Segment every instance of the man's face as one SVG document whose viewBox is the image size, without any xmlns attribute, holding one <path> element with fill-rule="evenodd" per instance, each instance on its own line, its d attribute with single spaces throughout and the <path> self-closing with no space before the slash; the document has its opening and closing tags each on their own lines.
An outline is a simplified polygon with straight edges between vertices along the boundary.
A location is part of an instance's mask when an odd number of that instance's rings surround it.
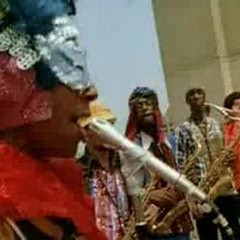
<svg viewBox="0 0 240 240">
<path fill-rule="evenodd" d="M 194 94 L 190 96 L 189 101 L 189 103 L 191 110 L 197 111 L 195 110 L 204 111 L 205 109 L 205 98 L 204 94 L 197 92 L 195 93 Z"/>
<path fill-rule="evenodd" d="M 153 100 L 150 98 L 146 98 L 142 97 L 144 98 L 139 98 L 135 104 L 135 109 L 137 120 L 142 124 L 149 124 L 154 123 L 155 119 L 154 116 L 155 106 Z"/>
<path fill-rule="evenodd" d="M 52 118 L 48 120 L 32 124 L 27 127 L 26 132 L 26 137 L 30 143 L 30 149 L 33 153 L 37 154 L 41 157 L 72 157 L 75 155 L 78 142 L 85 139 L 85 133 L 83 129 L 78 126 L 77 122 L 80 118 L 90 116 L 89 102 L 93 100 L 97 97 L 97 93 L 95 89 L 90 89 L 84 93 L 80 95 L 76 90 L 76 92 L 69 89 L 63 85 L 59 85 L 52 94 L 53 107 L 52 108 Z"/>
<path fill-rule="evenodd" d="M 240 99 L 235 99 L 233 104 L 232 109 L 233 111 L 237 111 L 234 113 L 234 116 L 238 116 L 239 118 L 240 114 Z"/>
</svg>

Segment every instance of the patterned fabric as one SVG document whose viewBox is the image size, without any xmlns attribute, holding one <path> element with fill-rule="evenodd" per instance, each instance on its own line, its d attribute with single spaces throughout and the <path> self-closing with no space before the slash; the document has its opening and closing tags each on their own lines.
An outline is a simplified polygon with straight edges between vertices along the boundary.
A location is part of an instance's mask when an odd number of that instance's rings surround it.
<svg viewBox="0 0 240 240">
<path fill-rule="evenodd" d="M 101 169 L 94 170 L 94 175 L 91 184 L 91 194 L 94 198 L 95 206 L 96 219 L 97 225 L 103 232 L 105 232 L 109 240 L 122 240 L 124 235 L 124 230 L 126 226 L 129 216 L 129 211 L 127 198 L 125 186 L 121 175 L 119 171 L 114 171 L 113 173 L 107 172 Z"/>
<path fill-rule="evenodd" d="M 190 156 L 194 154 L 197 149 L 197 144 L 201 144 L 201 149 L 199 153 L 196 158 L 196 172 L 197 182 L 203 177 L 204 177 L 206 173 L 211 162 L 216 158 L 220 151 L 223 147 L 223 138 L 221 130 L 219 125 L 217 121 L 211 118 L 206 117 L 200 125 L 196 125 L 191 119 L 189 119 L 181 125 L 175 130 L 176 138 L 176 162 L 179 169 L 182 170 L 185 160 L 189 158 Z"/>
<path fill-rule="evenodd" d="M 26 70 L 30 68 L 36 63 L 40 60 L 40 54 L 33 48 L 29 47 L 29 43 L 30 37 L 23 33 L 18 33 L 8 26 L 7 28 L 3 30 L 0 34 L 0 52 L 3 52 L 8 51 L 8 53 L 16 59 L 16 64 L 18 68 L 22 70 Z"/>
<path fill-rule="evenodd" d="M 112 167 L 107 171 L 100 166 L 96 160 L 87 151 L 84 156 L 80 160 L 85 168 L 85 187 L 88 193 L 93 197 L 95 205 L 95 211 L 96 221 L 98 228 L 104 232 L 109 240 L 119 240 L 123 239 L 124 234 L 124 230 L 128 221 L 129 217 L 129 207 L 127 194 L 126 190 L 126 186 L 122 175 L 120 171 L 119 161 L 115 155 L 108 164 Z"/>
<path fill-rule="evenodd" d="M 144 145 L 144 135 L 140 132 L 141 133 L 137 134 L 134 142 L 145 149 L 150 151 L 157 157 L 167 163 L 168 163 L 168 161 L 172 160 L 170 145 L 167 139 L 165 139 L 165 141 L 158 144 L 153 141 L 149 143 L 148 147 Z M 128 169 L 128 171 L 130 170 L 133 174 L 135 179 L 135 183 L 138 185 L 139 189 L 146 188 L 150 182 L 151 178 L 149 171 L 143 167 L 136 171 L 136 167 L 137 166 L 126 163 L 123 165 L 125 165 L 123 169 L 126 169 L 126 165 Z M 163 153 L 167 152 L 168 154 L 167 156 Z M 133 190 L 136 191 L 136 190 L 137 189 Z"/>
<path fill-rule="evenodd" d="M 127 178 L 128 190 L 130 194 L 142 198 L 145 194 L 147 187 L 149 186 L 150 180 L 153 180 L 152 176 L 150 176 L 149 171 L 142 166 L 141 167 L 137 161 L 127 161 L 127 157 L 123 155 L 124 162 L 123 167 L 123 173 Z M 149 145 L 148 150 L 153 153 L 156 157 L 160 159 L 175 169 L 175 161 L 172 152 L 171 146 L 164 132 L 163 124 L 163 120 L 159 109 L 155 111 L 156 127 L 156 133 L 157 137 Z M 133 141 L 140 146 L 144 147 L 144 136 L 138 128 L 135 116 L 133 110 L 130 114 L 127 126 L 126 135 L 129 139 Z M 170 187 L 167 182 L 160 179 L 155 183 L 151 192 L 150 190 L 149 196 L 156 190 L 158 194 L 157 198 L 162 200 L 160 208 L 160 212 L 168 206 L 169 206 L 169 199 L 164 199 L 163 192 L 168 191 L 168 187 Z M 177 224 L 172 229 L 174 237 L 183 232 L 188 234 L 192 228 L 191 221 L 188 214 L 183 215 Z M 172 200 L 174 201 L 173 205 L 182 199 L 183 195 L 176 190 L 176 199 Z M 162 239 L 161 237 L 153 236 L 153 238 L 148 239 Z M 150 197 L 149 197 L 150 201 L 148 203 L 154 203 Z M 170 240 L 173 234 L 169 234 L 169 238 Z M 128 174 L 130 171 L 130 175 Z"/>
<path fill-rule="evenodd" d="M 46 85 L 56 87 L 57 83 L 61 82 L 73 90 L 82 91 L 89 87 L 88 75 L 85 70 L 85 55 L 79 48 L 79 39 L 76 35 L 76 29 L 65 16 L 69 8 L 69 3 L 73 0 L 0 0 L 0 19 L 3 14 L 2 3 L 8 2 L 11 18 L 4 18 L 0 23 L 0 63 L 1 67 L 0 74 L 0 130 L 5 130 L 51 118 L 51 102 L 49 98 L 51 93 L 43 90 Z M 84 235 L 88 240 L 101 239 L 106 239 L 102 232 L 96 228 L 93 204 L 91 200 L 83 191 L 81 169 L 74 164 L 73 160 L 43 160 L 32 158 L 4 143 L 0 143 L 0 213 L 1 217 L 11 217 L 14 221 L 51 216 L 62 219 L 70 219 L 76 227 L 78 232 Z M 55 84 L 46 84 L 50 82 Z"/>
<path fill-rule="evenodd" d="M 11 0 L 9 4 L 11 12 L 15 17 L 11 18 L 17 21 L 13 23 L 6 21 L 5 25 L 0 30 L 0 52 L 8 52 L 11 56 L 15 58 L 17 67 L 22 70 L 27 70 L 33 67 L 37 72 L 37 82 L 45 86 L 49 86 L 56 85 L 57 80 L 74 90 L 78 90 L 82 91 L 92 85 L 89 78 L 86 63 L 86 52 L 80 46 L 80 39 L 78 30 L 72 20 L 66 13 L 68 7 L 69 1 L 62 0 L 56 1 L 48 1 L 44 0 L 38 1 L 26 0 L 22 1 L 16 0 Z M 1 16 L 1 6 L 3 9 L 3 2 L 0 2 L 0 18 Z M 29 29 L 35 30 L 30 34 Z M 36 11 L 34 16 L 32 11 Z M 32 9 L 28 8 L 32 5 Z M 45 29 L 42 33 L 41 29 Z"/>
<path fill-rule="evenodd" d="M 224 126 L 224 136 L 225 144 L 226 146 L 230 146 L 232 144 L 237 140 L 238 136 L 240 133 L 240 125 L 238 122 L 234 121 L 228 121 Z M 240 191 L 240 145 L 238 141 L 234 149 L 237 156 L 237 158 L 235 164 L 235 173 L 234 171 L 235 179 L 235 184 L 236 190 Z"/>
<path fill-rule="evenodd" d="M 0 129 L 2 130 L 22 125 L 39 121 L 45 120 L 51 117 L 51 102 L 49 93 L 38 88 L 35 84 L 35 72 L 32 70 L 20 70 L 17 66 L 16 60 L 6 53 L 0 53 L 0 64 L 2 69 L 5 69 L 0 72 L 0 117 Z"/>
<path fill-rule="evenodd" d="M 156 125 L 156 137 L 150 146 L 149 150 L 153 152 L 158 158 L 164 161 L 169 165 L 173 167 L 175 167 L 175 161 L 173 158 L 173 156 L 170 144 L 167 139 L 164 132 L 163 123 L 163 119 L 161 113 L 159 109 L 156 109 L 155 113 Z M 124 161 L 124 164 L 123 169 L 128 169 L 126 170 L 132 169 L 133 175 L 134 175 L 132 179 L 134 183 L 130 183 L 130 181 L 127 181 L 129 185 L 133 186 L 137 183 L 138 187 L 141 189 L 142 187 L 146 187 L 149 180 L 150 179 L 148 171 L 142 167 L 137 171 L 136 172 L 135 166 L 132 165 L 126 161 Z M 137 144 L 141 146 L 143 145 L 143 141 L 142 137 L 141 132 L 138 128 L 136 119 L 135 115 L 133 111 L 131 111 L 128 121 L 126 129 L 126 137 Z M 138 191 L 135 188 L 134 192 Z M 132 191 L 130 188 L 130 192 Z"/>
<path fill-rule="evenodd" d="M 175 129 L 175 139 L 174 137 L 175 142 L 174 145 L 172 142 L 172 144 L 175 148 L 174 150 L 176 162 L 176 164 L 178 168 L 178 170 L 181 170 L 181 168 L 185 160 L 186 159 L 195 152 L 196 148 L 196 141 L 193 137 L 192 131 L 187 127 L 184 125 L 182 125 Z"/>
</svg>

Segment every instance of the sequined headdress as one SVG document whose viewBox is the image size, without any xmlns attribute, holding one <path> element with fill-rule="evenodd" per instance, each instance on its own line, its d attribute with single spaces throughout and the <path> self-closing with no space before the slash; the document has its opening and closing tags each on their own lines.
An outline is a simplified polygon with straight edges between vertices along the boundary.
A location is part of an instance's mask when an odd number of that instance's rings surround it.
<svg viewBox="0 0 240 240">
<path fill-rule="evenodd" d="M 43 116 L 38 116 L 36 106 L 46 106 L 45 111 L 39 107 L 38 108 L 47 113 L 44 117 L 49 116 L 49 110 L 50 104 L 47 97 L 43 97 L 42 90 L 50 90 L 56 86 L 59 82 L 74 90 L 80 91 L 87 87 L 91 84 L 89 80 L 88 73 L 86 67 L 86 53 L 79 45 L 79 36 L 78 31 L 72 22 L 69 14 L 75 14 L 74 4 L 74 0 L 0 0 L 0 15 L 2 20 L 0 23 L 0 65 L 7 70 L 0 72 L 0 129 L 4 129 L 31 122 L 35 119 L 37 115 L 41 121 Z M 12 118 L 19 119 L 19 124 L 17 124 L 17 119 L 10 124 L 7 124 L 7 118 Z M 35 117 L 34 119 L 27 117 L 27 112 L 34 113 Z M 41 93 L 41 98 L 33 97 L 33 92 L 37 93 Z M 30 104 L 29 99 L 35 99 L 35 104 Z M 41 99 L 41 103 L 36 104 L 36 99 Z M 14 115 L 14 108 L 18 114 Z M 6 119 L 3 124 L 1 119 Z M 20 93 L 17 89 L 21 89 Z"/>
</svg>

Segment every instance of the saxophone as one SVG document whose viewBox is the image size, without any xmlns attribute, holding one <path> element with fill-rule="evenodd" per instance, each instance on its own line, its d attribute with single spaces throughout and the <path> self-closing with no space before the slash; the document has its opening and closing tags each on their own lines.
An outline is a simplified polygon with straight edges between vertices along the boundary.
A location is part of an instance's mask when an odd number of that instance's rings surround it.
<svg viewBox="0 0 240 240">
<path fill-rule="evenodd" d="M 224 156 L 222 156 L 216 159 L 213 163 L 208 173 L 205 178 L 202 179 L 199 184 L 199 188 L 204 191 L 204 192 L 209 193 L 210 188 L 214 186 L 220 178 L 222 176 L 229 173 L 229 171 L 231 175 L 231 170 L 232 162 L 230 158 L 227 157 L 229 156 L 224 154 Z M 188 211 L 190 210 L 188 201 L 185 199 L 183 199 L 172 209 L 166 215 L 162 220 L 161 222 L 157 224 L 156 229 L 156 231 L 163 233 L 169 233 L 169 229 L 171 229 L 171 227 L 176 221 L 176 219 L 180 217 Z M 235 145 L 240 139 L 240 135 L 239 133 L 239 137 L 233 145 Z M 230 147 L 227 151 L 231 151 Z"/>
<path fill-rule="evenodd" d="M 158 234 L 167 234 L 172 233 L 171 230 L 171 226 L 175 223 L 178 218 L 185 214 L 190 210 L 189 207 L 187 200 L 185 198 L 181 200 L 172 208 L 165 214 L 159 223 L 157 223 L 153 226 L 154 228 L 154 232 Z M 184 162 L 182 169 L 183 174 L 187 174 L 189 171 L 195 167 L 195 161 L 197 156 L 198 156 L 202 149 L 202 144 L 198 141 L 195 138 L 195 150 Z"/>
<path fill-rule="evenodd" d="M 137 195 L 133 196 L 132 199 L 133 210 L 126 228 L 125 231 L 124 240 L 134 240 L 141 239 L 141 234 L 146 232 L 152 234 L 150 233 L 154 233 L 154 227 L 155 225 L 153 224 L 153 226 L 145 221 L 144 214 L 144 210 L 146 210 L 147 206 L 148 206 L 150 194 L 152 190 L 156 189 L 158 184 L 159 184 L 160 179 L 158 175 L 154 173 L 150 172 L 150 182 L 147 187 L 147 188 L 143 189 L 143 191 Z M 154 220 L 153 218 L 153 223 L 154 223 L 156 222 L 159 216 L 156 216 Z"/>
<path fill-rule="evenodd" d="M 141 193 L 136 196 L 133 197 L 133 203 L 134 209 L 131 215 L 125 231 L 124 240 L 135 240 L 139 239 L 137 231 L 137 228 L 146 227 L 147 224 L 144 220 L 143 213 L 145 208 L 146 208 L 151 190 L 155 189 L 155 187 L 159 179 L 155 174 L 151 174 L 151 180 L 146 190 L 141 195 Z"/>
<path fill-rule="evenodd" d="M 199 184 L 199 188 L 205 192 L 209 194 L 210 189 L 215 185 L 222 175 L 228 174 L 232 176 L 232 159 L 229 158 L 227 153 L 232 152 L 240 140 L 240 132 L 235 140 L 235 141 L 230 144 L 226 149 L 224 155 L 218 157 L 212 164 L 205 178 L 202 179 Z M 171 226 L 175 223 L 178 218 L 190 210 L 189 203 L 186 199 L 183 199 L 174 207 L 168 212 L 161 222 L 156 225 L 156 231 L 160 233 L 170 233 Z M 230 116 L 231 110 L 223 108 L 213 104 L 207 103 L 207 105 L 214 107 L 224 115 L 231 119 L 235 121 L 240 121 L 240 118 Z M 183 168 L 185 173 L 194 166 L 194 160 L 197 155 L 195 154 L 189 158 Z"/>
<path fill-rule="evenodd" d="M 124 237 L 124 240 L 134 240 L 139 239 L 137 232 L 137 228 L 142 227 L 146 227 L 147 231 L 154 234 L 158 233 L 157 228 L 158 223 L 157 225 L 158 220 L 165 216 L 168 216 L 168 209 L 165 208 L 160 210 L 159 214 L 157 215 L 153 221 L 151 226 L 148 226 L 146 222 L 144 222 L 143 214 L 143 210 L 147 208 L 146 207 L 149 201 L 149 197 L 151 190 L 155 189 L 157 184 L 159 180 L 159 176 L 153 175 L 151 177 L 151 181 L 143 197 L 139 196 L 136 196 L 133 201 L 134 208 L 135 208 L 132 214 L 131 215 L 128 225 L 126 229 L 127 230 Z M 195 165 L 195 159 L 200 152 L 203 146 L 199 143 L 201 142 L 196 141 L 196 148 L 193 154 L 190 156 L 188 158 L 184 163 L 184 168 L 188 171 L 194 167 Z"/>
</svg>

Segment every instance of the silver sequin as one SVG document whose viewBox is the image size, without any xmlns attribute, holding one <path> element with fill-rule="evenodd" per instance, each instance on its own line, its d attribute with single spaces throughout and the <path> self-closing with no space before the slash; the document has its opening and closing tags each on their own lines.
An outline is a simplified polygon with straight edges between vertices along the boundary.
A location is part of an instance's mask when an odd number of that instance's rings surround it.
<svg viewBox="0 0 240 240">
<path fill-rule="evenodd" d="M 86 63 L 86 53 L 79 47 L 79 34 L 71 20 L 68 16 L 56 18 L 53 22 L 53 30 L 47 36 L 37 35 L 33 40 L 35 49 L 29 45 L 30 38 L 27 34 L 15 32 L 11 27 L 9 27 L 3 30 L 0 34 L 0 52 L 8 51 L 10 55 L 16 58 L 16 62 L 19 69 L 25 70 L 29 69 L 37 63 L 42 58 L 50 67 L 62 83 L 75 90 L 83 90 L 92 85 L 89 79 Z"/>
<path fill-rule="evenodd" d="M 86 52 L 80 48 L 79 43 L 79 33 L 73 24 L 68 16 L 63 17 L 59 17 L 54 20 L 54 27 L 53 31 L 46 36 L 36 36 L 36 46 L 44 60 L 45 60 L 54 72 L 61 82 L 68 86 L 72 89 L 77 90 L 82 90 L 92 85 L 92 83 L 90 82 L 86 64 Z"/>
<path fill-rule="evenodd" d="M 30 68 L 36 63 L 40 60 L 40 55 L 37 51 L 32 48 L 29 47 L 29 37 L 25 34 L 21 34 L 16 32 L 12 29 L 10 27 L 5 29 L 0 33 L 0 50 L 1 52 L 8 51 L 10 55 L 16 58 L 17 65 L 20 69 L 25 70 L 29 69 Z"/>
</svg>

